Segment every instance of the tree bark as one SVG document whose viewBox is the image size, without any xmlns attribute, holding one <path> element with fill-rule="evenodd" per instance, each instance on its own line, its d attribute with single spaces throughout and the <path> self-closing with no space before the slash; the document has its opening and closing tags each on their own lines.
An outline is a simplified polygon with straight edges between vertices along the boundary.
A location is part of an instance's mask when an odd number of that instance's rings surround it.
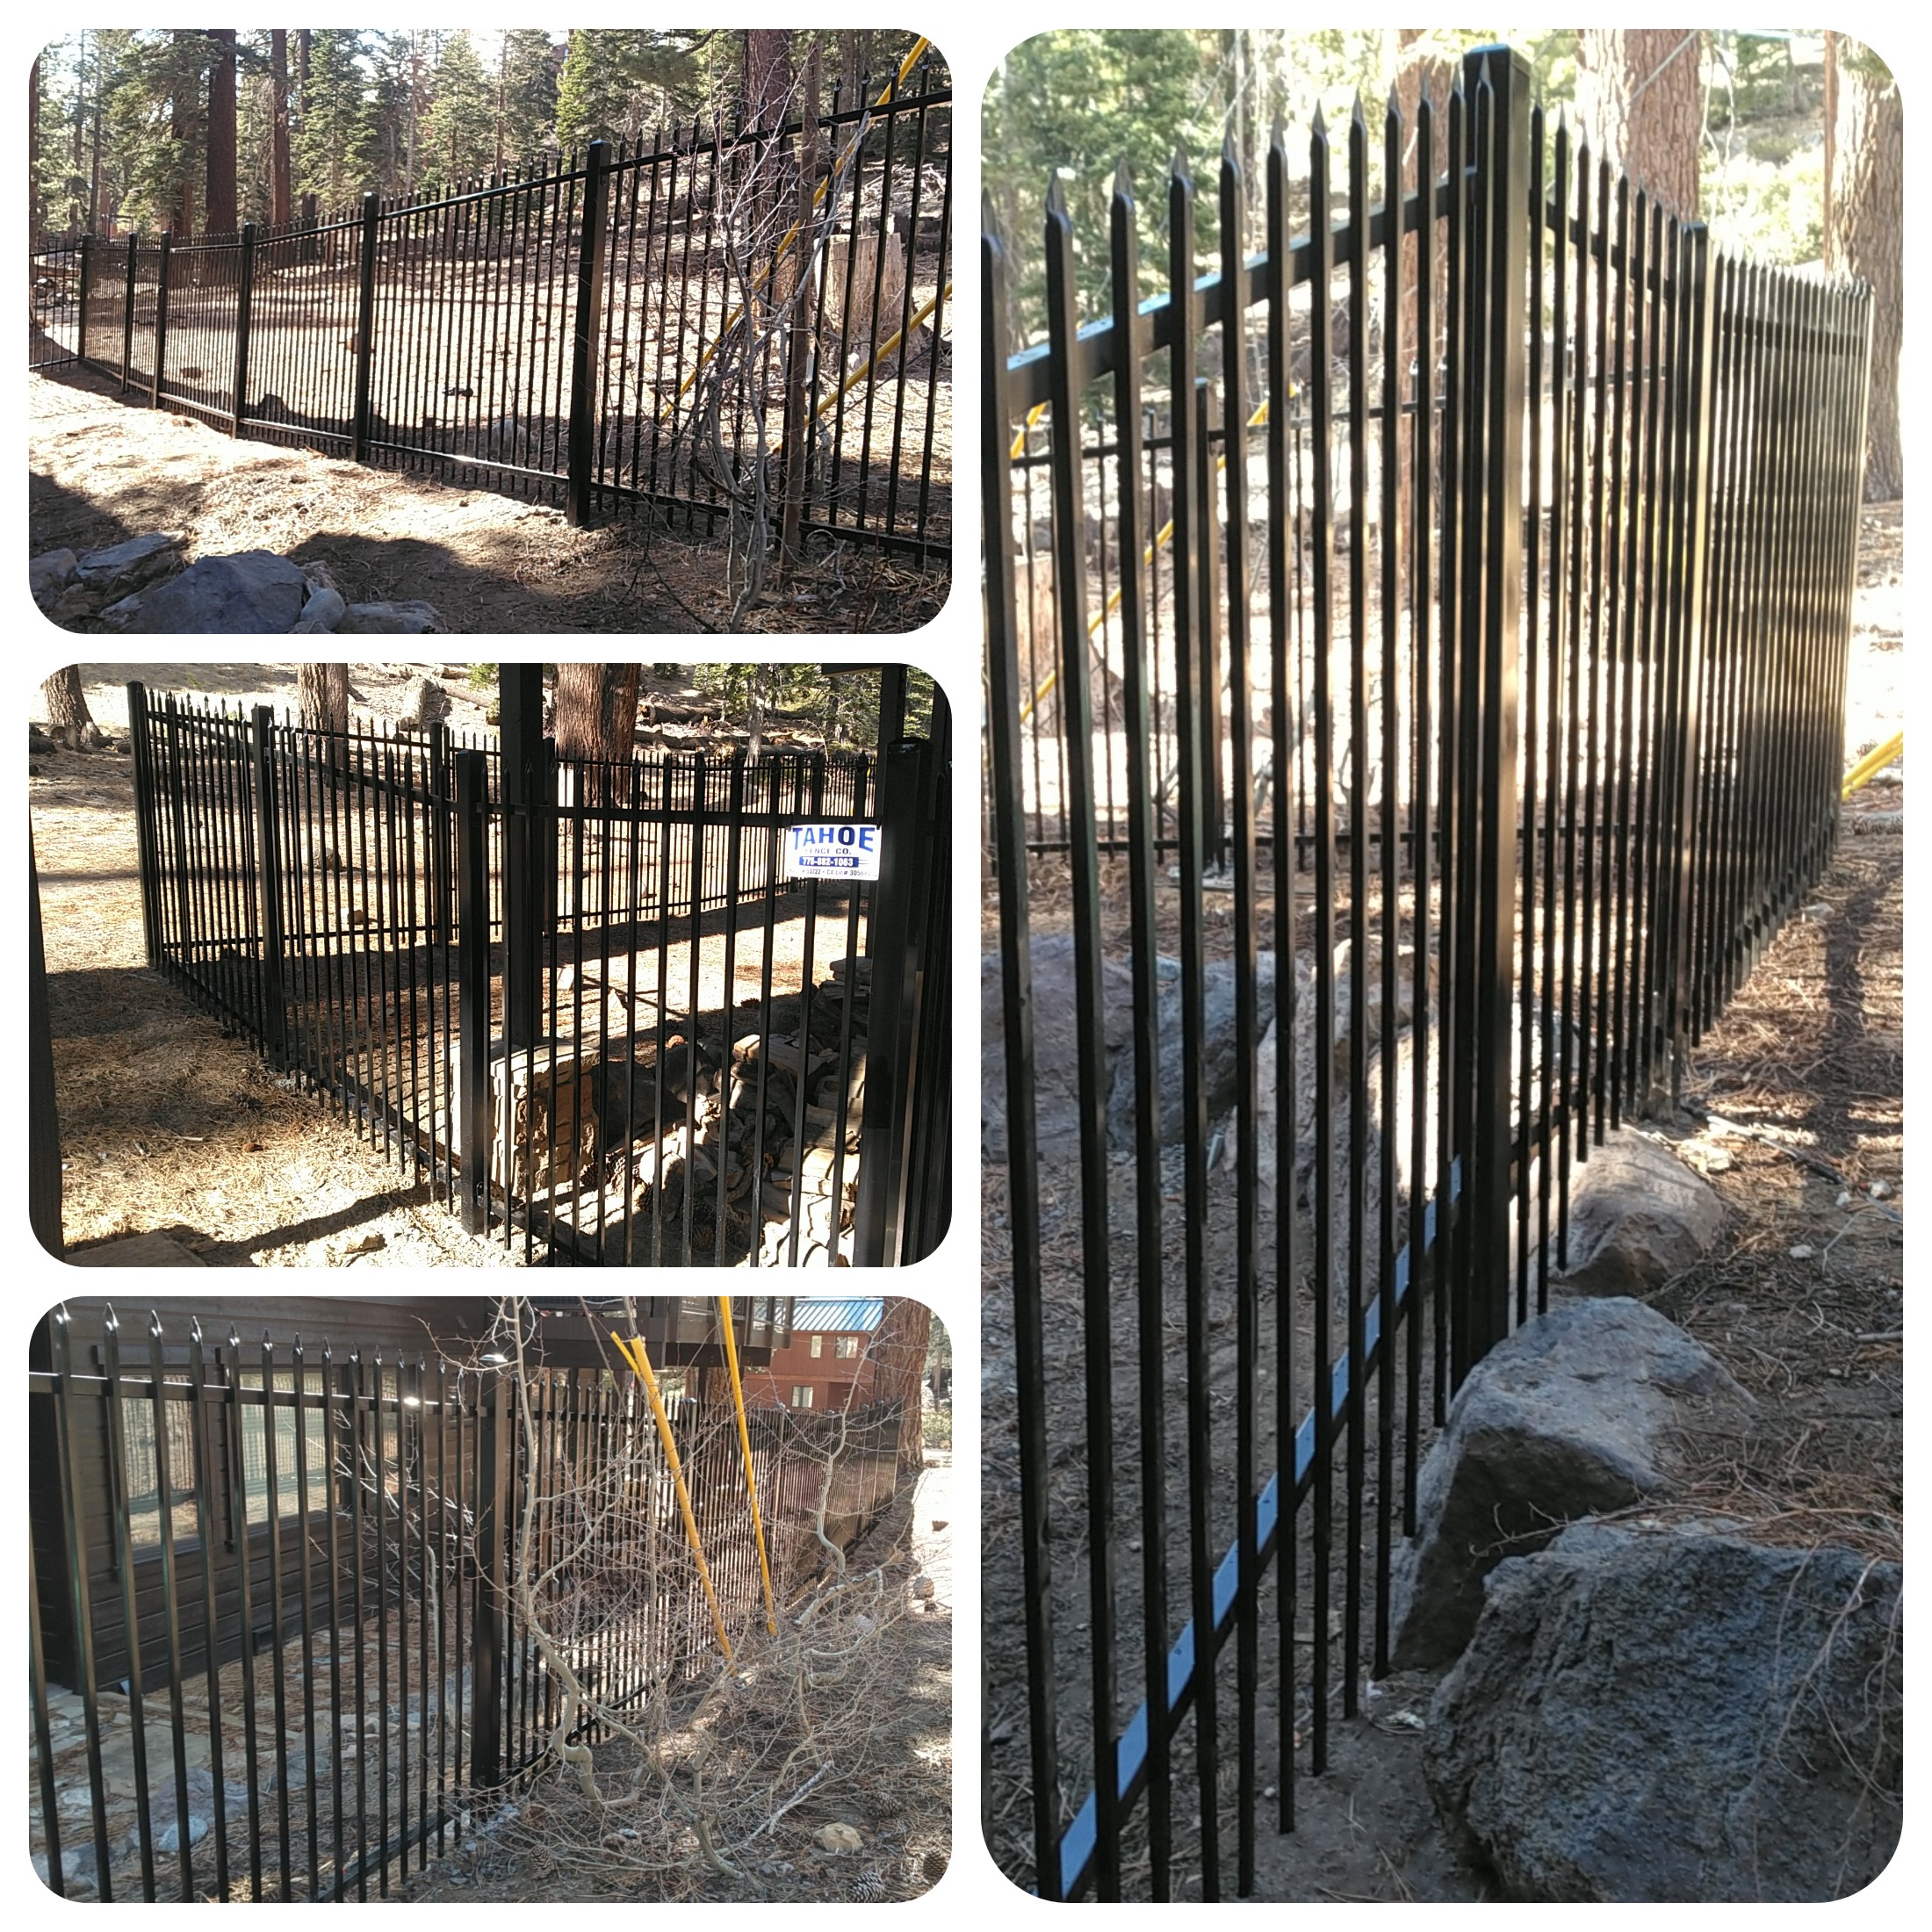
<svg viewBox="0 0 1932 1932">
<path fill-rule="evenodd" d="M 41 690 L 52 732 L 73 748 L 81 748 L 97 734 L 88 707 L 77 666 L 68 666 L 58 671 L 43 682 Z"/>
<path fill-rule="evenodd" d="M 1579 29 L 1576 93 L 1577 119 L 1595 158 L 1607 160 L 1686 222 L 1698 219 L 1698 177 L 1702 133 L 1701 31 L 1671 28 Z"/>
<path fill-rule="evenodd" d="M 285 227 L 292 217 L 289 108 L 289 77 L 287 30 L 275 29 L 271 31 L 271 59 L 273 94 L 270 197 L 270 221 L 278 227 Z"/>
<path fill-rule="evenodd" d="M 298 668 L 298 696 L 301 724 L 306 730 L 345 730 L 349 721 L 349 667 L 343 663 L 328 664 L 304 664 Z"/>
<path fill-rule="evenodd" d="M 873 1400 L 900 1402 L 904 1406 L 899 1453 L 901 1468 L 923 1465 L 922 1387 L 931 1337 L 932 1312 L 921 1303 L 907 1298 L 887 1296 L 884 1301 L 883 1319 L 869 1349 L 873 1363 Z"/>
<path fill-rule="evenodd" d="M 557 667 L 555 736 L 559 758 L 628 761 L 632 754 L 636 732 L 639 665 L 560 664 Z"/>
<path fill-rule="evenodd" d="M 230 234 L 238 231 L 236 179 L 236 29 L 210 30 L 214 55 L 210 69 L 206 169 L 205 226 L 211 234 Z"/>
<path fill-rule="evenodd" d="M 1899 375 L 1902 338 L 1903 141 L 1902 99 L 1896 82 L 1864 46 L 1832 32 L 1826 34 L 1824 227 L 1827 271 L 1864 278 L 1871 285 L 1873 309 L 1871 393 L 1864 486 L 1866 501 L 1891 501 L 1903 494 L 1903 458 L 1899 406 Z"/>
</svg>

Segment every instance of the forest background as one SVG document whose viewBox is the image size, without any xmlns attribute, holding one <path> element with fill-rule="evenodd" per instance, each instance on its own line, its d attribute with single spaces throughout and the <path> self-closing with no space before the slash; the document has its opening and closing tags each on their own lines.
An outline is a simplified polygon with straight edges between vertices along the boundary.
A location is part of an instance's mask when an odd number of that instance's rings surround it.
<svg viewBox="0 0 1932 1932">
<path fill-rule="evenodd" d="M 1085 29 L 1049 32 L 1021 42 L 1005 56 L 987 90 L 984 117 L 984 185 L 1010 251 L 1011 338 L 1032 341 L 1044 331 L 1043 202 L 1049 180 L 1059 179 L 1074 227 L 1084 314 L 1106 310 L 1107 205 L 1121 162 L 1135 188 L 1143 263 L 1166 259 L 1166 178 L 1179 150 L 1201 189 L 1196 204 L 1197 262 L 1206 273 L 1220 249 L 1214 175 L 1225 144 L 1243 164 L 1258 249 L 1265 156 L 1278 119 L 1286 131 L 1291 182 L 1307 178 L 1309 127 L 1317 110 L 1338 145 L 1359 98 L 1370 120 L 1371 199 L 1380 200 L 1381 109 L 1395 100 L 1412 145 L 1419 100 L 1445 104 L 1468 47 L 1502 40 L 1528 54 L 1553 137 L 1560 111 L 1580 137 L 1685 219 L 1703 219 L 1721 250 L 1769 265 L 1807 265 L 1871 281 L 1877 310 L 1867 497 L 1886 501 L 1903 493 L 1897 375 L 1902 335 L 1903 112 L 1899 84 L 1882 60 L 1860 41 L 1825 30 L 1741 31 L 1671 28 L 1258 29 Z"/>
<path fill-rule="evenodd" d="M 299 216 L 306 197 L 325 214 L 370 191 L 389 198 L 436 191 L 599 139 L 634 141 L 700 118 L 748 116 L 787 97 L 808 40 L 818 40 L 825 86 L 850 105 L 863 78 L 895 69 L 914 36 L 892 31 L 751 29 L 104 29 L 78 31 L 45 47 L 34 68 L 30 100 L 30 196 L 36 234 L 232 233 L 242 221 L 282 222 Z"/>
</svg>

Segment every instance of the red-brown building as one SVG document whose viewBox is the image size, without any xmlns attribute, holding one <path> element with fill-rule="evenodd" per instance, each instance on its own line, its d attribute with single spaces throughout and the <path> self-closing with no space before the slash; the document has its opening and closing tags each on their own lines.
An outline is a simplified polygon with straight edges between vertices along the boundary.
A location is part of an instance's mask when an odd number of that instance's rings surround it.
<svg viewBox="0 0 1932 1932">
<path fill-rule="evenodd" d="M 883 1297 L 797 1297 L 792 1304 L 790 1340 L 773 1351 L 768 1367 L 746 1370 L 743 1380 L 747 1407 L 824 1410 L 861 1408 L 873 1400 L 876 1368 L 869 1346 L 884 1316 Z"/>
</svg>

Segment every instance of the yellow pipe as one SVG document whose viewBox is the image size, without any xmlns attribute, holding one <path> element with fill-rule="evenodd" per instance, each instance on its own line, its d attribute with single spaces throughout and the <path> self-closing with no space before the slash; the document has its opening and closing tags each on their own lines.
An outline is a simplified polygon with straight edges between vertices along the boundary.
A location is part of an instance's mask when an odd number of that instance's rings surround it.
<svg viewBox="0 0 1932 1932">
<path fill-rule="evenodd" d="M 837 406 L 850 391 L 870 374 L 876 363 L 897 350 L 906 334 L 920 326 L 934 311 L 940 300 L 951 297 L 952 285 L 948 279 L 941 292 L 926 301 L 904 329 L 899 330 L 876 349 L 869 357 L 843 381 L 836 392 L 827 397 L 816 412 L 820 418 Z"/>
<path fill-rule="evenodd" d="M 1905 733 L 1901 731 L 1859 761 L 1843 782 L 1841 798 L 1848 798 L 1865 785 L 1902 751 Z"/>
<path fill-rule="evenodd" d="M 657 1383 L 641 1336 L 628 1344 L 612 1330 L 611 1337 L 638 1374 L 645 1386 L 675 1488 L 689 1545 L 695 1558 L 717 1635 L 727 1661 L 732 1657 L 732 1648 L 706 1562 L 680 1459 Z"/>
<path fill-rule="evenodd" d="M 1039 703 L 1050 695 L 1057 681 L 1057 670 L 1050 673 L 1020 711 L 1020 722 L 1027 721 Z M 1091 640 L 1119 606 L 1123 590 L 1117 585 L 1100 611 L 1089 623 L 1088 634 Z M 1175 525 L 1171 517 L 1143 551 L 1143 565 L 1150 565 L 1157 551 L 1171 541 Z M 1011 455 L 1016 459 L 1023 453 L 1024 438 L 1048 406 L 1035 405 L 1016 440 Z M 1265 399 L 1247 422 L 1250 429 L 1265 424 L 1269 404 Z M 1217 459 L 1217 474 L 1225 469 L 1227 459 L 1225 452 Z M 1297 393 L 1291 385 L 1290 394 Z"/>
<path fill-rule="evenodd" d="M 717 337 L 703 351 L 690 375 L 681 383 L 672 403 L 660 414 L 660 422 L 671 414 L 697 378 L 730 328 L 745 312 L 740 304 L 720 328 Z M 874 105 L 874 111 L 883 108 L 897 91 L 930 42 L 927 37 L 918 39 L 892 80 L 889 81 Z M 815 210 L 822 204 L 831 180 L 841 173 L 863 137 L 864 126 L 862 122 L 831 177 L 820 181 L 814 190 L 812 204 Z M 773 267 L 800 232 L 801 223 L 795 221 L 772 253 Z M 759 283 L 768 279 L 774 270 L 768 267 L 760 275 Z"/>
<path fill-rule="evenodd" d="M 728 1294 L 719 1296 L 725 1350 L 733 1393 L 739 1438 L 755 1539 L 761 1567 L 768 1632 L 775 1635 L 775 1619 L 768 1560 L 757 1495 L 739 1366 L 732 1328 L 732 1299 Z"/>
</svg>

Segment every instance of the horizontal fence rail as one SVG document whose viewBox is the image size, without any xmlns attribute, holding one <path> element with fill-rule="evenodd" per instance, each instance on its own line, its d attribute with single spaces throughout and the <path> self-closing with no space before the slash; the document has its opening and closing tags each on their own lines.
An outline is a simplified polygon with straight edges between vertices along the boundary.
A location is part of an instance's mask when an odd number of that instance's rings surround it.
<svg viewBox="0 0 1932 1932">
<path fill-rule="evenodd" d="M 1474 1362 L 1546 1301 L 1566 1256 L 1570 1172 L 1611 1128 L 1673 1100 L 1683 1058 L 1827 861 L 1835 835 L 1871 322 L 1867 291 L 1733 263 L 1532 107 L 1522 57 L 1494 47 L 1471 55 L 1450 100 L 1270 148 L 1258 184 L 1229 146 L 1216 180 L 1220 259 L 1200 273 L 1197 184 L 1179 163 L 1166 187 L 1167 261 L 1143 266 L 1131 184 L 1115 187 L 1106 313 L 1080 314 L 1073 224 L 1049 195 L 1045 342 L 1010 354 L 1007 249 L 989 217 L 983 237 L 990 749 L 984 833 L 996 888 L 1013 1382 L 1019 1469 L 1011 1575 L 988 1589 L 993 1676 L 1026 1675 L 1027 1719 L 991 1757 L 995 1784 L 1031 1795 L 1031 1831 L 1005 1863 L 1046 1897 L 1251 1893 L 1265 1780 L 1279 1829 L 1390 1654 L 1390 1565 L 1414 1522 L 1421 1445 Z M 1075 1104 L 1036 1106 L 1035 1054 L 1049 1027 Z"/>
<path fill-rule="evenodd" d="M 463 1834 L 472 1799 L 544 1762 L 559 1733 L 564 1690 L 548 1658 L 559 1655 L 610 1710 L 716 1669 L 711 1623 L 658 1431 L 635 1378 L 607 1368 L 530 1366 L 523 1377 L 421 1352 L 205 1333 L 200 1322 L 122 1327 L 109 1308 L 97 1339 L 82 1340 L 64 1308 L 47 1317 L 30 1375 L 32 1834 L 45 1883 L 65 1896 L 286 1900 L 386 1897 Z M 876 1517 L 895 1494 L 902 1411 L 880 1403 L 842 1417 L 751 1414 L 747 1440 L 783 1596 L 809 1574 L 797 1561 L 823 1497 L 860 1525 Z M 720 1613 L 730 1633 L 763 1626 L 765 1602 L 737 1430 L 728 1413 L 681 1400 L 670 1417 Z M 598 1592 L 574 1591 L 563 1552 L 633 1559 L 602 1566 Z M 592 1717 L 572 1737 L 595 1744 L 605 1729 Z M 542 1634 L 523 1607 L 526 1582 Z"/>
<path fill-rule="evenodd" d="M 424 733 L 319 731 L 128 689 L 148 957 L 465 1221 L 555 1260 L 651 1265 L 828 1265 L 916 1258 L 943 1230 L 946 1058 L 944 705 L 938 741 L 895 740 L 882 759 L 789 752 L 562 761 L 530 731 L 541 701 L 532 667 L 517 729 L 535 749 L 530 762 L 431 726 Z M 784 876 L 780 856 L 787 828 L 799 823 L 874 824 L 887 856 L 877 883 Z"/>
<path fill-rule="evenodd" d="M 632 143 L 600 143 L 432 197 L 364 200 L 359 210 L 194 238 L 91 235 L 31 251 L 30 368 L 83 364 L 231 432 L 554 501 L 579 523 L 611 509 L 644 506 L 703 536 L 761 526 L 790 553 L 806 537 L 855 541 L 941 565 L 950 554 L 951 96 L 943 68 L 925 45 L 898 74 L 767 127 L 696 124 Z"/>
</svg>

